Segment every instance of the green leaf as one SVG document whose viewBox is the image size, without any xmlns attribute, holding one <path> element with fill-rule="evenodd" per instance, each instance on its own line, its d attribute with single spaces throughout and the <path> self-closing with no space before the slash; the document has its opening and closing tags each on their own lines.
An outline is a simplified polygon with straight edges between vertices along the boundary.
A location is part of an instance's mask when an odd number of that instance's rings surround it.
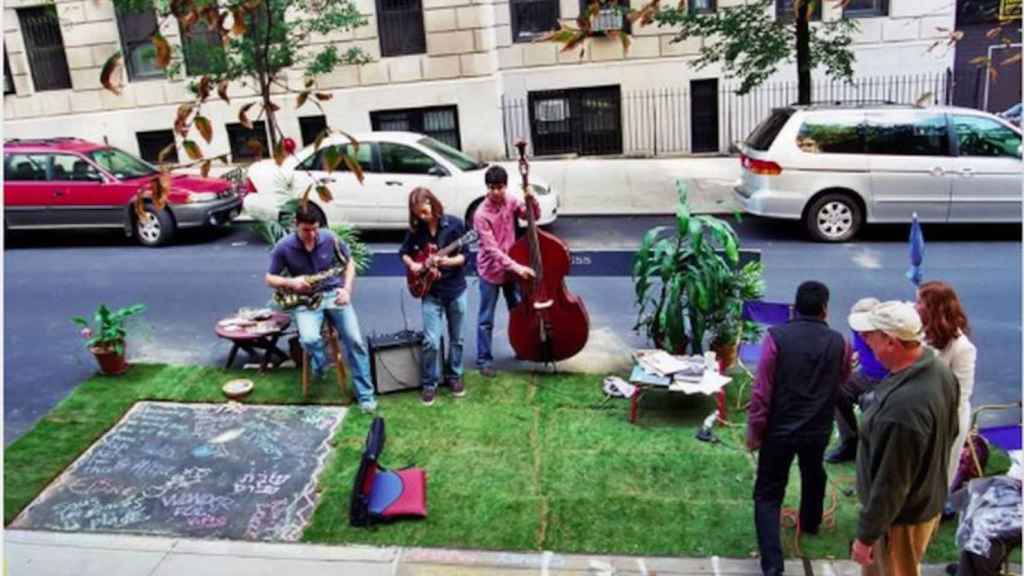
<svg viewBox="0 0 1024 576">
<path fill-rule="evenodd" d="M 188 139 L 182 141 L 182 145 L 187 154 L 191 160 L 199 160 L 203 157 L 200 149 L 198 145 L 193 141 Z"/>
<path fill-rule="evenodd" d="M 342 161 L 342 156 L 337 146 L 328 146 L 323 153 L 323 159 L 325 171 L 329 173 L 335 171 Z"/>
</svg>

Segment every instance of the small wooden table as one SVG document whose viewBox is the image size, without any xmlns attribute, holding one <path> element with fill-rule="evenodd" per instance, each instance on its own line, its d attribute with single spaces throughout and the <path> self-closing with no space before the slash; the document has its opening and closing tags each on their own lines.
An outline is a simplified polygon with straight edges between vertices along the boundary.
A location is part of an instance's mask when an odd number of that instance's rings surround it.
<svg viewBox="0 0 1024 576">
<path fill-rule="evenodd" d="M 256 321 L 233 317 L 224 318 L 216 324 L 215 329 L 217 336 L 232 341 L 233 345 L 224 368 L 229 369 L 233 364 L 239 349 L 243 350 L 253 357 L 257 357 L 262 354 L 262 358 L 260 362 L 260 371 L 265 371 L 269 364 L 276 368 L 291 357 L 278 348 L 277 344 L 279 340 L 286 332 L 291 323 L 290 315 L 275 310 L 268 319 Z"/>
</svg>

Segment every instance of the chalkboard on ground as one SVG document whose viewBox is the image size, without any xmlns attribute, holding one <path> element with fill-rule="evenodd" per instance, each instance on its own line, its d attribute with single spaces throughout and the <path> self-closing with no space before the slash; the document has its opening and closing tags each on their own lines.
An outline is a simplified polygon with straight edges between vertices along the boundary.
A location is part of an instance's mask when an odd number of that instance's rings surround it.
<svg viewBox="0 0 1024 576">
<path fill-rule="evenodd" d="M 311 406 L 261 406 L 237 404 L 183 404 L 140 401 L 106 434 L 92 446 L 17 517 L 11 527 L 63 531 L 117 532 L 169 536 L 267 541 L 297 541 L 317 504 L 317 479 L 330 452 L 329 443 L 344 416 L 344 408 Z"/>
</svg>

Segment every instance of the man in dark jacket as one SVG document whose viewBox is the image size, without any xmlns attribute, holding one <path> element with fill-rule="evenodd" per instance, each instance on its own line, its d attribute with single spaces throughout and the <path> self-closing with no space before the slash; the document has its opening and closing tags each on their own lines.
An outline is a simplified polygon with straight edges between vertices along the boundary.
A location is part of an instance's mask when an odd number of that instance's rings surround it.
<svg viewBox="0 0 1024 576">
<path fill-rule="evenodd" d="M 793 459 L 798 456 L 801 476 L 800 526 L 802 533 L 815 534 L 820 526 L 827 478 L 823 463 L 823 457 L 833 427 L 833 408 L 839 386 L 849 377 L 851 352 L 843 337 L 826 323 L 829 292 L 826 286 L 817 281 L 806 281 L 798 287 L 795 300 L 795 316 L 788 324 L 770 329 L 764 340 L 748 416 L 747 445 L 750 450 L 760 450 L 754 491 L 755 519 L 763 575 L 774 576 L 783 574 L 784 566 L 780 535 L 781 507 Z"/>
<path fill-rule="evenodd" d="M 922 324 L 913 304 L 893 301 L 880 304 L 872 310 L 850 315 L 850 327 L 859 333 L 890 374 L 876 386 L 875 397 L 864 412 L 857 454 L 857 490 L 862 507 L 851 555 L 863 568 L 863 575 L 915 576 L 931 537 L 936 528 L 947 496 L 949 459 L 952 444 L 958 432 L 958 411 L 959 387 L 954 375 L 936 356 L 934 351 L 922 345 Z"/>
</svg>

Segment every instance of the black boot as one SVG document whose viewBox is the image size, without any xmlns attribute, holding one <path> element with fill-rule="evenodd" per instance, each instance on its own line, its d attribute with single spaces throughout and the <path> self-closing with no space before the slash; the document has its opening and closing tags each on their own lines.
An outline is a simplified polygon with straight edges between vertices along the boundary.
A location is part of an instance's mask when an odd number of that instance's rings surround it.
<svg viewBox="0 0 1024 576">
<path fill-rule="evenodd" d="M 825 454 L 825 461 L 828 463 L 835 464 L 854 461 L 856 458 L 856 441 L 850 441 L 846 442 L 842 442 L 837 448 Z"/>
</svg>

